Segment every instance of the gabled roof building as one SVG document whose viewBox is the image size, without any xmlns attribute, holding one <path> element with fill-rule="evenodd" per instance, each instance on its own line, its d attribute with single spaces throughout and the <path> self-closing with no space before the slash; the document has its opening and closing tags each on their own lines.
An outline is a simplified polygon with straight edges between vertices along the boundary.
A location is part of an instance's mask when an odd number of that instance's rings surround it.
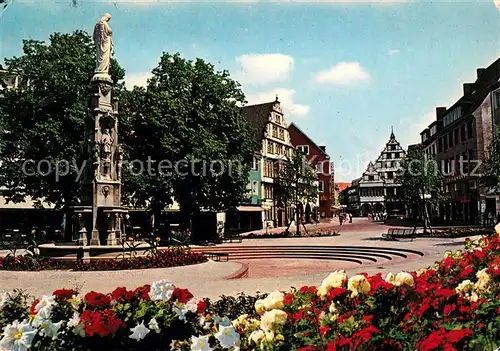
<svg viewBox="0 0 500 351">
<path fill-rule="evenodd" d="M 358 184 L 359 206 L 359 214 L 364 217 L 370 213 L 385 213 L 389 214 L 394 213 L 404 214 L 406 211 L 405 203 L 400 200 L 400 185 L 395 180 L 397 173 L 401 168 L 401 163 L 406 153 L 397 140 L 392 129 L 391 133 L 388 141 L 375 162 L 370 161 Z"/>
</svg>

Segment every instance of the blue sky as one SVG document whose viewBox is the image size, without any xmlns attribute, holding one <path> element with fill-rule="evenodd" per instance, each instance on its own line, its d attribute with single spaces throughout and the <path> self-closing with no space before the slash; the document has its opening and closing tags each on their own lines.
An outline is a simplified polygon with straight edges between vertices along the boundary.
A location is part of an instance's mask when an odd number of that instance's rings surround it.
<svg viewBox="0 0 500 351">
<path fill-rule="evenodd" d="M 241 84 L 250 103 L 272 101 L 277 93 L 284 107 L 287 121 L 294 121 L 319 144 L 324 144 L 337 167 L 336 181 L 349 181 L 361 174 L 369 160 L 375 158 L 387 140 L 392 126 L 399 141 L 405 146 L 419 141 L 419 132 L 434 119 L 435 106 L 449 106 L 460 96 L 463 82 L 475 81 L 475 68 L 489 66 L 500 54 L 500 12 L 492 0 L 459 2 L 364 1 L 282 2 L 241 1 L 237 2 L 180 2 L 128 0 L 95 1 L 78 0 L 75 8 L 70 0 L 42 0 L 24 1 L 15 0 L 0 17 L 0 57 L 4 58 L 21 54 L 21 39 L 46 40 L 51 32 L 70 32 L 77 29 L 92 31 L 94 23 L 106 12 L 111 13 L 116 57 L 127 72 L 126 82 L 130 85 L 143 83 L 163 52 L 179 52 L 186 58 L 200 57 L 211 62 L 219 69 L 228 69 Z"/>
</svg>

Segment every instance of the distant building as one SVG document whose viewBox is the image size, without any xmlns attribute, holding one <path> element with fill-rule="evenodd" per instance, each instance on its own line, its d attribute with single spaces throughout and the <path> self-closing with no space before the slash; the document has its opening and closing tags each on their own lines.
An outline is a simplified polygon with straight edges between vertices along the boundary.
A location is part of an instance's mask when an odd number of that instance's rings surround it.
<svg viewBox="0 0 500 351">
<path fill-rule="evenodd" d="M 477 80 L 473 83 L 463 83 L 463 96 L 459 99 L 449 108 L 441 107 L 436 107 L 436 120 L 421 132 L 421 142 L 428 157 L 436 160 L 439 164 L 445 177 L 444 182 L 444 194 L 448 201 L 441 201 L 433 216 L 440 222 L 462 224 L 483 224 L 489 213 L 496 214 L 500 217 L 500 197 L 491 189 L 486 189 L 480 185 L 478 167 L 480 162 L 486 157 L 496 127 L 500 122 L 500 59 L 498 59 L 487 68 L 479 68 L 476 72 Z"/>
<path fill-rule="evenodd" d="M 291 206 L 280 194 L 275 180 L 279 175 L 281 162 L 292 156 L 294 148 L 288 130 L 278 96 L 275 101 L 255 105 L 243 106 L 242 111 L 253 127 L 255 140 L 261 143 L 261 151 L 255 167 L 260 170 L 260 204 L 262 216 L 262 227 L 281 227 L 286 226 L 293 217 L 293 211 Z M 240 209 L 245 210 L 249 209 L 242 206 Z M 253 178 L 257 175 L 253 173 Z"/>
<path fill-rule="evenodd" d="M 319 197 L 317 202 L 318 208 L 314 209 L 315 204 L 307 203 L 305 206 L 305 222 L 312 222 L 311 213 L 316 212 L 315 214 L 319 215 L 320 219 L 328 219 L 332 217 L 332 207 L 334 206 L 335 194 L 333 186 L 333 181 L 332 164 L 330 160 L 330 156 L 326 153 L 326 146 L 319 146 L 304 132 L 295 124 L 291 123 L 288 129 L 290 134 L 291 140 L 295 148 L 304 152 L 312 167 L 316 168 L 318 183 L 318 191 Z"/>
<path fill-rule="evenodd" d="M 359 198 L 359 215 L 366 216 L 370 213 L 376 212 L 397 213 L 406 214 L 406 208 L 405 204 L 401 199 L 401 185 L 395 181 L 397 173 L 401 168 L 401 163 L 406 153 L 397 140 L 393 131 L 391 131 L 390 137 L 384 148 L 381 152 L 377 160 L 369 163 L 366 170 L 359 181 L 357 191 Z"/>
<path fill-rule="evenodd" d="M 340 204 L 344 210 L 346 212 L 350 213 L 354 216 L 360 216 L 360 200 L 358 190 L 360 178 L 358 178 L 349 183 L 341 183 L 345 185 L 350 184 L 346 187 L 338 187 L 341 189 L 339 199 L 340 197 Z"/>
</svg>

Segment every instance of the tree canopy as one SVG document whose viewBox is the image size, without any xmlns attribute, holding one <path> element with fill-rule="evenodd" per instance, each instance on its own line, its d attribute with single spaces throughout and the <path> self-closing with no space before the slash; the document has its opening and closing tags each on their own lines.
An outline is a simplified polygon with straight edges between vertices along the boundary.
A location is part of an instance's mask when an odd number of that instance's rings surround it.
<svg viewBox="0 0 500 351">
<path fill-rule="evenodd" d="M 417 203 L 441 196 L 442 192 L 442 183 L 443 177 L 437 161 L 433 159 L 428 159 L 421 144 L 409 149 L 401 165 L 401 170 L 397 177 L 397 182 L 401 184 L 402 194 L 405 201 L 413 204 Z"/>
<path fill-rule="evenodd" d="M 498 131 L 492 140 L 487 155 L 483 161 L 482 159 L 481 172 L 481 182 L 495 191 L 500 191 L 500 131 Z M 500 127 L 497 127 L 497 130 L 500 130 Z"/>
<path fill-rule="evenodd" d="M 217 72 L 213 65 L 200 59 L 193 61 L 184 59 L 178 54 L 172 55 L 164 52 L 145 89 L 136 87 L 125 95 L 120 113 L 127 120 L 133 132 L 123 138 L 131 147 L 129 157 L 146 162 L 150 158 L 151 172 L 138 172 L 135 166 L 129 169 L 127 192 L 134 205 L 142 206 L 149 202 L 154 212 L 169 204 L 172 198 L 178 202 L 185 221 L 202 210 L 224 211 L 237 204 L 245 197 L 251 158 L 259 146 L 253 139 L 250 125 L 243 115 L 239 105 L 246 101 L 239 84 L 230 78 L 228 71 Z"/>
<path fill-rule="evenodd" d="M 47 42 L 28 40 L 23 41 L 23 55 L 5 60 L 6 72 L 3 78 L 18 78 L 17 87 L 2 90 L 3 97 L 0 106 L 0 137 L 2 141 L 0 157 L 0 183 L 7 188 L 5 195 L 7 199 L 16 202 L 23 202 L 26 196 L 30 196 L 40 205 L 42 200 L 55 204 L 57 208 L 67 207 L 73 204 L 77 197 L 79 189 L 78 175 L 86 156 L 83 152 L 84 132 L 85 121 L 89 117 L 86 110 L 86 104 L 89 92 L 89 84 L 95 68 L 94 53 L 94 45 L 90 36 L 81 30 L 70 34 L 53 33 Z M 113 59 L 111 71 L 112 78 L 116 83 L 124 77 L 124 71 Z M 123 86 L 118 84 L 115 88 L 119 89 Z"/>
<path fill-rule="evenodd" d="M 305 203 L 316 200 L 318 195 L 317 174 L 313 168 L 308 162 L 304 153 L 298 150 L 296 150 L 290 159 L 278 163 L 279 175 L 275 189 L 278 193 L 278 197 L 279 197 L 286 201 L 296 205 L 296 209 L 300 203 L 304 204 Z M 297 217 L 296 226 L 297 235 L 300 230 L 299 224 L 299 220 Z M 298 211 L 296 211 L 297 216 L 298 218 Z"/>
</svg>

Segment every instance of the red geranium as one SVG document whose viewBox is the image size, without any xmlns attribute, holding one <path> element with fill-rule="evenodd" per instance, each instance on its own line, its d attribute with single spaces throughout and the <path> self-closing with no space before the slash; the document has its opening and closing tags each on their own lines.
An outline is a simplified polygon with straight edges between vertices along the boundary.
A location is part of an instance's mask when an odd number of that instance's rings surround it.
<svg viewBox="0 0 500 351">
<path fill-rule="evenodd" d="M 99 311 L 86 310 L 81 314 L 80 319 L 84 326 L 85 332 L 89 336 L 99 335 L 103 337 L 114 334 L 124 324 L 116 316 L 114 311 L 108 309 L 101 312 Z"/>
<path fill-rule="evenodd" d="M 79 293 L 75 290 L 71 289 L 58 289 L 53 292 L 53 294 L 54 296 L 61 299 L 68 299 L 73 297 L 73 296 L 78 294 Z"/>
<path fill-rule="evenodd" d="M 111 294 L 112 298 L 117 301 L 120 302 L 124 301 L 125 302 L 130 302 L 136 293 L 133 291 L 129 291 L 124 287 L 117 287 Z"/>
<path fill-rule="evenodd" d="M 175 287 L 173 292 L 172 295 L 173 299 L 178 301 L 181 303 L 187 303 L 193 296 L 189 291 L 188 289 L 183 289 Z"/>
<path fill-rule="evenodd" d="M 36 299 L 32 304 L 30 307 L 29 314 L 32 315 L 36 315 L 36 308 L 35 310 L 36 305 L 40 302 L 40 299 Z"/>
<path fill-rule="evenodd" d="M 134 290 L 134 294 L 139 298 L 143 300 L 148 300 L 150 299 L 149 294 L 151 286 L 148 284 L 145 285 L 141 287 L 139 287 Z"/>
<path fill-rule="evenodd" d="M 201 300 L 200 300 L 197 305 L 197 311 L 200 315 L 201 314 L 205 311 L 207 307 L 207 303 L 205 301 Z"/>
<path fill-rule="evenodd" d="M 93 291 L 91 291 L 84 296 L 84 300 L 86 301 L 88 305 L 95 308 L 98 307 L 109 307 L 111 302 L 111 296 L 107 295 Z"/>
</svg>

